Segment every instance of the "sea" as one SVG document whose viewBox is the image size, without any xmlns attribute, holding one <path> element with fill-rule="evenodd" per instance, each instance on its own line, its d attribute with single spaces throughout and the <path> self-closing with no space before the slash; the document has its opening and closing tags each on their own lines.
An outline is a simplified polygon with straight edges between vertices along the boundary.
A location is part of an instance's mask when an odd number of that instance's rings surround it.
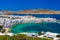
<svg viewBox="0 0 60 40">
<path fill-rule="evenodd" d="M 32 32 L 37 33 L 42 31 L 47 32 L 60 33 L 60 23 L 47 22 L 37 23 L 30 22 L 28 23 L 23 23 L 15 24 L 11 27 L 10 32 L 17 34 L 17 33 L 26 32 Z M 11 15 L 20 16 L 33 16 L 39 18 L 49 18 L 47 17 L 53 18 L 57 18 L 55 19 L 60 20 L 60 14 L 13 14 Z M 60 21 L 59 20 L 59 22 L 60 22 Z"/>
</svg>

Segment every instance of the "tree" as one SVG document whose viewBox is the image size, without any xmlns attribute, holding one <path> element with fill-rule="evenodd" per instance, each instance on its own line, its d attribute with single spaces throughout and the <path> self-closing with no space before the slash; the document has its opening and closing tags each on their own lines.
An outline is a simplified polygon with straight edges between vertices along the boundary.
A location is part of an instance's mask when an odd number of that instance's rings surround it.
<svg viewBox="0 0 60 40">
<path fill-rule="evenodd" d="M 60 38 L 60 35 L 57 35 L 55 36 Z"/>
<path fill-rule="evenodd" d="M 0 33 L 3 26 L 0 25 Z"/>
</svg>

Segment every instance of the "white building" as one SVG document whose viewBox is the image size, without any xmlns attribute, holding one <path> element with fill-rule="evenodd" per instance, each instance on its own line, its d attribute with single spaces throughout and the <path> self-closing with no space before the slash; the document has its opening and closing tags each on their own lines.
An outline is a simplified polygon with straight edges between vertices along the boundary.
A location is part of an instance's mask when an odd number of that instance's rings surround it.
<svg viewBox="0 0 60 40">
<path fill-rule="evenodd" d="M 14 36 L 14 33 L 1 33 L 0 31 L 0 35 L 3 35 Z"/>
<path fill-rule="evenodd" d="M 4 21 L 4 19 L 2 18 L 0 18 L 0 25 L 3 25 Z"/>
<path fill-rule="evenodd" d="M 57 33 L 45 32 L 47 33 L 43 35 L 47 37 L 52 37 L 53 38 L 57 36 L 55 35 L 59 35 Z"/>
</svg>

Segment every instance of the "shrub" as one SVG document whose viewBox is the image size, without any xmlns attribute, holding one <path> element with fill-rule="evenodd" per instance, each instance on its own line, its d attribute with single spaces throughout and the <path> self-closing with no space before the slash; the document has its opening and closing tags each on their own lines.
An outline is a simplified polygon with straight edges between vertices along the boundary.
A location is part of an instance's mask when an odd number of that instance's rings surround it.
<svg viewBox="0 0 60 40">
<path fill-rule="evenodd" d="M 13 39 L 14 40 L 51 40 L 53 39 L 42 38 L 44 39 L 40 38 L 36 38 L 38 37 L 35 38 L 26 36 L 27 35 L 22 34 L 18 34 L 18 35 L 12 37 Z"/>
<path fill-rule="evenodd" d="M 9 40 L 9 37 L 5 35 L 4 36 L 0 36 L 0 40 Z"/>
<path fill-rule="evenodd" d="M 5 31 L 3 28 L 1 32 L 4 33 Z"/>
<path fill-rule="evenodd" d="M 60 38 L 60 35 L 55 36 L 58 37 Z"/>
<path fill-rule="evenodd" d="M 3 26 L 0 25 L 0 32 Z"/>
<path fill-rule="evenodd" d="M 23 34 L 19 34 L 17 35 L 12 37 L 13 39 L 14 40 L 29 40 L 26 38 L 29 38 L 25 35 Z"/>
<path fill-rule="evenodd" d="M 44 35 L 40 32 L 38 32 L 38 35 Z"/>
<path fill-rule="evenodd" d="M 4 35 L 5 36 L 0 36 L 0 40 L 51 40 L 53 39 L 43 38 L 37 38 L 29 37 L 23 34 L 17 34 L 19 35 L 11 36 L 12 37 L 8 36 Z"/>
</svg>

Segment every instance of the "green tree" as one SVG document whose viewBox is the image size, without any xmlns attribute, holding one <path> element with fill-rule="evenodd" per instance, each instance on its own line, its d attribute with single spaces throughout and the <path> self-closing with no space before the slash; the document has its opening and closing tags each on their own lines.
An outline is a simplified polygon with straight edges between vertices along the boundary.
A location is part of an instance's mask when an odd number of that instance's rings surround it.
<svg viewBox="0 0 60 40">
<path fill-rule="evenodd" d="M 57 35 L 55 36 L 60 38 L 60 35 Z"/>
<path fill-rule="evenodd" d="M 0 32 L 3 26 L 0 25 Z"/>
</svg>

